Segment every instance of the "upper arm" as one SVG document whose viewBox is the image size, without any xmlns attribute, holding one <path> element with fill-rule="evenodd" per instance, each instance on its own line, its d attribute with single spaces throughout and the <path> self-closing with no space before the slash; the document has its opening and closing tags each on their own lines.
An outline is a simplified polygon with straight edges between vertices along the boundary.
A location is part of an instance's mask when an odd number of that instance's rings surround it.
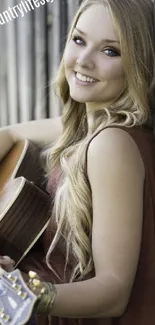
<svg viewBox="0 0 155 325">
<path fill-rule="evenodd" d="M 48 119 L 36 120 L 23 123 L 19 123 L 15 125 L 11 125 L 3 128 L 0 131 L 0 138 L 2 133 L 2 131 L 9 131 L 10 135 L 15 143 L 18 139 L 25 138 L 26 138 L 42 146 L 50 144 L 56 141 L 60 136 L 62 132 L 62 126 L 61 117 L 59 116 L 60 117 L 56 117 Z"/>
<path fill-rule="evenodd" d="M 126 299 L 129 295 L 133 284 L 139 256 L 141 239 L 143 210 L 143 189 L 145 173 L 142 159 L 139 151 L 135 143 L 128 133 L 120 129 L 112 128 L 101 131 L 91 142 L 88 149 L 88 159 L 87 161 L 88 175 L 92 192 L 93 218 L 92 241 L 92 247 L 96 276 L 101 279 L 108 275 L 118 279 L 125 289 Z"/>
</svg>

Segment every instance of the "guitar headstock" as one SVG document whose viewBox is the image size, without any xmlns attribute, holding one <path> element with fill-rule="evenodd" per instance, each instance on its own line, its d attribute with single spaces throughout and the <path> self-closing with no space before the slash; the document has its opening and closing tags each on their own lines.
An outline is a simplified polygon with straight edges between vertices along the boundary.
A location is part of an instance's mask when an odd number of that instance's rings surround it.
<svg viewBox="0 0 155 325">
<path fill-rule="evenodd" d="M 0 324 L 5 325 L 22 325 L 26 323 L 29 319 L 32 313 L 32 311 L 37 300 L 37 297 L 27 286 L 21 275 L 20 271 L 17 269 L 10 273 L 0 271 Z"/>
</svg>

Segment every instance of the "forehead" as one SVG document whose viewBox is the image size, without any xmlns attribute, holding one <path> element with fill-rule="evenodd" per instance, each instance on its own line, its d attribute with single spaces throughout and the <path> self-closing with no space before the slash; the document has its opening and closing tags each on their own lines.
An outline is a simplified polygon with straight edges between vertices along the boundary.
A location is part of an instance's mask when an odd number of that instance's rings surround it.
<svg viewBox="0 0 155 325">
<path fill-rule="evenodd" d="M 119 40 L 116 34 L 112 19 L 107 9 L 104 5 L 100 4 L 96 5 L 93 5 L 83 12 L 79 18 L 77 23 L 76 26 L 78 28 L 87 34 L 89 38 L 96 39 L 100 40 L 105 38 L 107 39 L 111 39 L 119 41 Z"/>
</svg>

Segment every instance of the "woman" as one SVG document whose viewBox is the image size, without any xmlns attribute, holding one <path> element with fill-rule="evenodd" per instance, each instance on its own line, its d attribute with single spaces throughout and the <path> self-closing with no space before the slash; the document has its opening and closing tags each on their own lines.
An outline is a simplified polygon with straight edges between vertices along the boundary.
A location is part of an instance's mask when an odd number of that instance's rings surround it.
<svg viewBox="0 0 155 325">
<path fill-rule="evenodd" d="M 43 294 L 36 312 L 38 324 L 86 324 L 153 325 L 155 321 L 154 307 L 155 301 L 155 236 L 154 232 L 155 182 L 155 148 L 152 125 L 153 121 L 151 107 L 153 97 L 154 69 L 153 4 L 151 0 L 87 0 L 82 3 L 72 25 L 56 81 L 56 88 L 64 104 L 62 120 L 62 130 L 59 123 L 60 136 L 54 146 L 46 152 L 47 156 L 48 189 L 53 203 L 51 222 L 41 239 L 20 265 L 20 269 L 26 273 L 30 270 L 36 272 L 45 283 L 48 294 Z M 9 257 L 0 260 L 2 267 L 7 264 L 10 271 Z M 31 274 L 32 278 L 38 276 Z"/>
</svg>

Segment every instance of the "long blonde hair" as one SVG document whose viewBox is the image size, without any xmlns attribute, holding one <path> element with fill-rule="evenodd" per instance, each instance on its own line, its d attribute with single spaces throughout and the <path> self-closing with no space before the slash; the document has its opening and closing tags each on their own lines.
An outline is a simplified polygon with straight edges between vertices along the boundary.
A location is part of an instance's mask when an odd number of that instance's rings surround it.
<svg viewBox="0 0 155 325">
<path fill-rule="evenodd" d="M 46 170 L 49 175 L 56 166 L 60 166 L 63 176 L 58 185 L 55 197 L 52 217 L 55 221 L 57 226 L 57 230 L 46 257 L 47 264 L 53 270 L 50 258 L 53 250 L 63 235 L 66 243 L 66 267 L 69 260 L 70 253 L 74 256 L 75 260 L 70 281 L 81 280 L 93 270 L 93 259 L 91 246 L 92 230 L 92 216 L 93 218 L 92 205 L 91 188 L 85 170 L 87 145 L 90 138 L 87 134 L 88 132 L 88 127 L 85 104 L 77 102 L 70 96 L 68 84 L 65 75 L 63 56 L 60 65 L 54 85 L 56 92 L 61 98 L 63 105 L 63 112 L 62 116 L 63 128 L 63 133 L 59 140 L 47 153 Z M 81 14 L 91 6 L 95 4 L 101 4 L 105 5 L 111 15 L 117 33 L 120 41 L 121 55 L 126 77 L 126 83 L 120 94 L 107 106 L 94 112 L 95 117 L 92 134 L 101 128 L 108 126 L 115 125 L 130 127 L 137 125 L 141 125 L 151 121 L 150 107 L 153 96 L 154 82 L 154 42 L 153 19 L 153 4 L 151 0 L 85 0 L 81 5 L 75 17 L 67 38 L 66 47 L 70 40 L 74 29 Z"/>
</svg>

